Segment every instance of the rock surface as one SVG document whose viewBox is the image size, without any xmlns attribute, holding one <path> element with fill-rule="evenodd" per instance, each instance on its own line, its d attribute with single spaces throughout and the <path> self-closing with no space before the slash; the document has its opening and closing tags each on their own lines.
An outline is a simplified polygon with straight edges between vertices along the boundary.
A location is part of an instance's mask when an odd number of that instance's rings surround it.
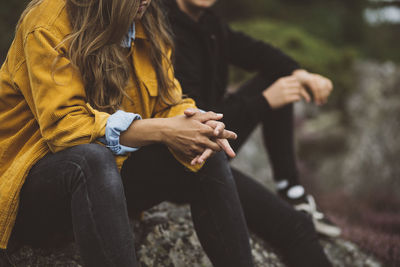
<svg viewBox="0 0 400 267">
<path fill-rule="evenodd" d="M 183 267 L 187 266 L 194 267 L 205 267 L 212 266 L 207 257 L 203 252 L 198 241 L 191 222 L 189 209 L 185 206 L 177 206 L 170 204 L 164 203 L 145 213 L 143 220 L 139 223 L 135 223 L 134 227 L 137 241 L 137 254 L 143 267 Z M 24 247 L 14 254 L 12 258 L 16 266 L 45 267 L 55 266 L 62 267 L 74 267 L 81 266 L 79 254 L 75 245 L 72 243 L 65 247 L 51 250 L 35 249 Z M 353 244 L 345 240 L 337 239 L 335 240 L 323 240 L 321 241 L 328 256 L 337 267 L 349 266 L 378 267 L 382 265 L 372 257 L 365 254 L 361 251 Z M 279 267 L 284 266 L 275 253 L 261 240 L 252 235 L 251 243 L 253 256 L 257 267 Z"/>
</svg>

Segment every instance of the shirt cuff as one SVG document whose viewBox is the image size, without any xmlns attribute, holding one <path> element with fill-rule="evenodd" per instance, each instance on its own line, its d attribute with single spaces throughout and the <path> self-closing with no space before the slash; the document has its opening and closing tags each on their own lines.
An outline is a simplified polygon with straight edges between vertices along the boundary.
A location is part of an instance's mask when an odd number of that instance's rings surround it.
<svg viewBox="0 0 400 267">
<path fill-rule="evenodd" d="M 125 112 L 121 110 L 119 110 L 113 114 L 108 118 L 105 131 L 105 137 L 98 139 L 103 143 L 111 150 L 113 154 L 118 155 L 124 155 L 129 152 L 133 152 L 138 150 L 140 148 L 134 148 L 126 146 L 120 144 L 120 136 L 121 132 L 126 131 L 134 120 L 142 119 L 140 115 L 138 114 Z"/>
</svg>

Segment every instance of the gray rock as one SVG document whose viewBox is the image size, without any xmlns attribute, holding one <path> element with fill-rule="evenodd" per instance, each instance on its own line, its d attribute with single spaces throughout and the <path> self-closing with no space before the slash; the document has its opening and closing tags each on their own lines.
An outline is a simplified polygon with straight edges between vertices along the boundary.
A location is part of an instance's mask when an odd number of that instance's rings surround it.
<svg viewBox="0 0 400 267">
<path fill-rule="evenodd" d="M 378 63 L 363 61 L 355 65 L 355 77 L 358 85 L 348 97 L 345 105 L 345 110 L 331 110 L 306 121 L 299 130 L 300 150 L 303 159 L 313 165 L 313 170 L 320 181 L 321 187 L 330 191 L 339 188 L 352 195 L 366 196 L 372 192 L 379 190 L 385 194 L 396 196 L 400 185 L 400 166 L 398 162 L 400 155 L 400 67 L 390 63 Z"/>
<path fill-rule="evenodd" d="M 189 208 L 186 206 L 179 206 L 163 203 L 144 214 L 142 221 L 133 224 L 137 242 L 136 247 L 137 255 L 143 267 L 183 267 L 187 266 L 194 267 L 205 267 L 212 266 L 206 255 L 205 255 L 197 238 L 191 221 Z M 17 266 L 44 267 L 56 266 L 61 267 L 74 267 L 81 266 L 81 261 L 76 246 L 72 243 L 63 248 L 47 250 L 24 247 L 13 255 L 12 258 Z M 347 241 L 338 239 L 336 240 L 323 240 L 322 243 L 328 256 L 333 262 L 335 266 L 359 266 L 378 267 L 382 265 L 376 260 L 360 251 L 357 246 Z M 285 266 L 278 257 L 268 246 L 265 242 L 253 235 L 251 239 L 252 254 L 257 267 L 278 267 Z"/>
</svg>

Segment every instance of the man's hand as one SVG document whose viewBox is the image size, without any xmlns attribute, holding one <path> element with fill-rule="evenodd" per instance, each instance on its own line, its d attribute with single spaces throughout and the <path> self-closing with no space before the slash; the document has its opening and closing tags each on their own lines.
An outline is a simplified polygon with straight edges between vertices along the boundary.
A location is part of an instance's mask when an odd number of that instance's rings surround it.
<svg viewBox="0 0 400 267">
<path fill-rule="evenodd" d="M 302 86 L 308 88 L 312 92 L 314 99 L 315 105 L 322 105 L 326 103 L 330 94 L 333 89 L 333 85 L 331 81 L 327 78 L 323 76 L 318 74 L 310 73 L 308 71 L 300 69 L 293 72 L 293 76 L 300 82 Z"/>
<path fill-rule="evenodd" d="M 212 138 L 220 147 L 221 149 L 225 151 L 228 156 L 232 158 L 236 156 L 227 139 L 236 139 L 237 135 L 233 132 L 225 129 L 225 125 L 221 122 L 216 120 L 210 120 L 209 118 L 216 113 L 210 112 L 204 113 L 197 109 L 192 109 L 190 108 L 184 111 L 186 116 L 197 120 L 209 126 L 214 129 L 214 138 Z M 192 165 L 201 164 L 205 162 L 205 160 L 214 154 L 216 150 L 213 150 L 209 148 L 205 148 L 205 150 L 194 158 L 191 163 Z M 220 115 L 221 117 L 219 119 L 223 118 L 221 113 Z"/>
<path fill-rule="evenodd" d="M 308 102 L 310 102 L 311 98 L 305 89 L 296 77 L 292 76 L 288 76 L 279 79 L 269 87 L 263 91 L 263 95 L 267 100 L 272 109 L 276 109 L 284 106 L 288 104 L 300 101 L 302 97 Z"/>
</svg>

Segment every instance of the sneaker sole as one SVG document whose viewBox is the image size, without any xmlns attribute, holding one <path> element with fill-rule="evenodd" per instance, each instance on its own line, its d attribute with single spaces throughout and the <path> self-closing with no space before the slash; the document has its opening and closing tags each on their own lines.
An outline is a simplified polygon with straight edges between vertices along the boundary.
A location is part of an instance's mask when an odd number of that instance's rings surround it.
<svg viewBox="0 0 400 267">
<path fill-rule="evenodd" d="M 340 228 L 338 227 L 326 224 L 318 220 L 313 220 L 314 225 L 317 232 L 317 233 L 330 237 L 338 237 L 340 236 L 342 232 Z"/>
</svg>

